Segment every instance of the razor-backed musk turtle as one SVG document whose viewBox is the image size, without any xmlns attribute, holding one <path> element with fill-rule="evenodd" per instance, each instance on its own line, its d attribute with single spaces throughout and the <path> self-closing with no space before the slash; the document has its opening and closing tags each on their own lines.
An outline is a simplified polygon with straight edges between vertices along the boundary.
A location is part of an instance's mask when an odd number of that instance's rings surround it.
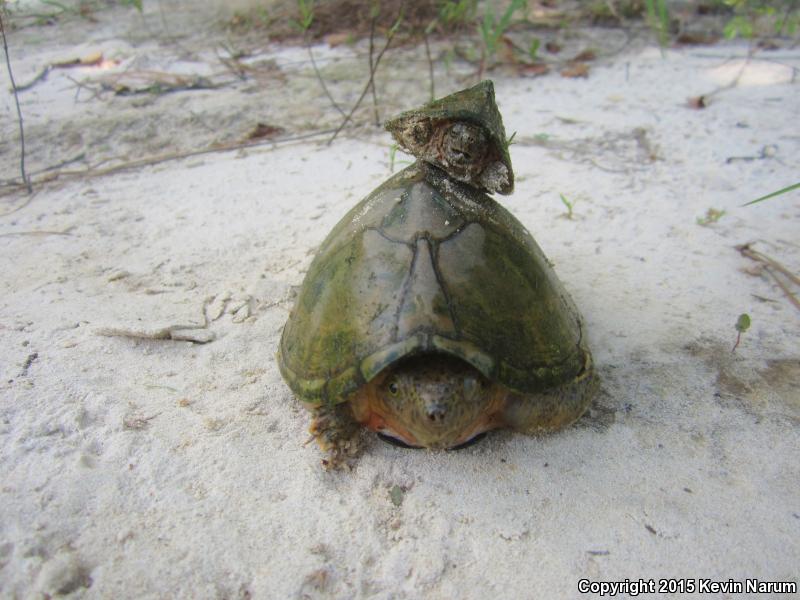
<svg viewBox="0 0 800 600">
<path fill-rule="evenodd" d="M 489 430 L 505 426 L 527 434 L 560 428 L 581 416 L 590 401 L 596 380 L 582 320 L 534 239 L 520 222 L 484 192 L 512 193 L 513 176 L 505 133 L 490 80 L 394 118 L 385 124 L 400 145 L 419 160 L 381 185 L 355 207 L 331 231 L 312 262 L 283 333 L 278 354 L 280 371 L 291 389 L 314 414 L 311 431 L 335 464 L 352 449 L 360 425 L 412 447 L 454 448 Z"/>
</svg>

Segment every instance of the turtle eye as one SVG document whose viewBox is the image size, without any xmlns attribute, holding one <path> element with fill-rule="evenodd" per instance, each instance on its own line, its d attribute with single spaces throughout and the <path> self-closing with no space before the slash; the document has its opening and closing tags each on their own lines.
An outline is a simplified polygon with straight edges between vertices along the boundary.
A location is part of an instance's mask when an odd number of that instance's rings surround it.
<svg viewBox="0 0 800 600">
<path fill-rule="evenodd" d="M 399 391 L 399 387 L 395 381 L 391 381 L 388 385 L 388 389 L 389 391 L 392 395 L 396 395 Z"/>
<path fill-rule="evenodd" d="M 464 379 L 463 386 L 464 392 L 466 397 L 472 397 L 477 394 L 482 394 L 485 389 L 485 384 L 483 380 L 477 377 L 468 376 Z"/>
</svg>

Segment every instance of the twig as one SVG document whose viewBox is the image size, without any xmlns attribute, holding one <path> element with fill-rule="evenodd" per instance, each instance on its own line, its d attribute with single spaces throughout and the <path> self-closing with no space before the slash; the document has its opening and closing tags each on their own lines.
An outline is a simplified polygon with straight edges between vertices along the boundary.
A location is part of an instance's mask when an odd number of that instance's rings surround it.
<svg viewBox="0 0 800 600">
<path fill-rule="evenodd" d="M 764 269 L 773 279 L 781 289 L 792 304 L 800 311 L 800 300 L 789 290 L 787 285 L 782 281 L 780 279 L 770 268 L 765 266 Z"/>
<path fill-rule="evenodd" d="M 218 47 L 213 48 L 217 58 L 231 73 L 241 81 L 245 81 L 248 78 L 246 73 L 248 69 L 234 57 L 234 53 L 229 49 L 227 47 L 223 46 L 230 55 L 230 58 L 223 57 L 220 53 Z"/>
<path fill-rule="evenodd" d="M 430 50 L 427 31 L 424 31 L 423 34 L 424 43 L 429 70 L 430 95 L 430 99 L 432 102 L 435 98 L 434 68 L 434 66 Z"/>
<path fill-rule="evenodd" d="M 369 43 L 369 65 L 371 77 L 371 87 L 375 125 L 380 126 L 380 120 L 378 110 L 378 104 L 376 91 L 372 75 L 375 69 L 374 60 L 374 40 L 375 28 L 378 14 L 374 14 L 371 23 Z"/>
<path fill-rule="evenodd" d="M 32 231 L 28 231 L 12 232 L 0 233 L 0 237 L 23 236 L 27 235 L 36 236 L 47 236 L 51 235 L 70 236 L 74 235 L 67 230 L 63 231 L 36 230 Z"/>
<path fill-rule="evenodd" d="M 25 166 L 25 145 L 24 136 L 23 119 L 18 97 L 18 91 L 14 79 L 10 59 L 2 14 L 0 10 L 0 33 L 2 33 L 3 46 L 6 59 L 7 67 L 15 101 L 19 127 L 20 137 L 20 166 L 22 179 L 29 195 L 33 191 L 31 183 L 26 173 Z"/>
<path fill-rule="evenodd" d="M 176 323 L 159 327 L 103 327 L 96 328 L 94 333 L 101 336 L 112 337 L 123 337 L 143 339 L 160 340 L 188 341 L 199 344 L 209 343 L 216 339 L 214 332 L 208 329 L 209 321 L 207 309 L 213 297 L 208 297 L 203 302 L 201 309 L 203 324 L 194 322 L 186 323 Z"/>
<path fill-rule="evenodd" d="M 612 0 L 606 0 L 606 5 L 608 9 L 612 16 L 618 20 L 621 25 L 623 23 L 623 19 L 619 14 Z"/>
<path fill-rule="evenodd" d="M 78 100 L 79 94 L 82 89 L 86 89 L 88 91 L 92 94 L 92 99 L 102 101 L 101 93 L 105 90 L 101 87 L 94 88 L 69 76 L 65 77 L 72 82 L 76 87 L 76 91 L 74 100 L 77 104 Z"/>
<path fill-rule="evenodd" d="M 56 171 L 36 180 L 37 184 L 53 181 L 60 178 L 97 177 L 137 168 L 155 165 L 160 163 L 183 159 L 206 154 L 236 150 L 261 146 L 269 144 L 275 147 L 282 143 L 288 143 L 331 134 L 336 130 L 329 129 L 325 130 L 276 139 L 240 142 L 197 150 L 172 153 L 130 161 L 102 169 L 94 168 L 69 171 Z M 19 189 L 19 184 L 10 191 Z M 111 159 L 105 159 L 100 164 L 107 162 Z"/>
<path fill-rule="evenodd" d="M 17 86 L 17 91 L 19 92 L 26 91 L 31 88 L 38 83 L 46 78 L 50 72 L 51 66 L 47 65 L 29 82 L 25 84 Z"/>
<path fill-rule="evenodd" d="M 746 257 L 759 263 L 764 271 L 773 279 L 793 305 L 800 310 L 800 300 L 778 276 L 778 272 L 795 285 L 800 286 L 800 278 L 790 271 L 780 263 L 766 255 L 751 248 L 749 243 L 734 247 L 741 255 Z"/>
<path fill-rule="evenodd" d="M 25 201 L 18 206 L 2 213 L 0 213 L 0 217 L 4 217 L 10 214 L 17 212 L 29 204 L 34 198 L 38 194 L 38 189 L 36 193 L 30 194 L 26 197 Z"/>
<path fill-rule="evenodd" d="M 39 174 L 58 169 L 62 167 L 66 166 L 72 163 L 81 161 L 86 159 L 86 154 L 82 152 L 71 158 L 63 160 L 55 164 L 38 170 L 33 172 L 33 174 Z"/>
<path fill-rule="evenodd" d="M 317 78 L 325 94 L 334 108 L 343 116 L 345 116 L 343 109 L 338 104 L 332 96 L 326 85 L 318 68 L 311 46 L 308 34 L 308 30 L 305 31 L 305 42 L 308 54 Z"/>
<path fill-rule="evenodd" d="M 743 62 L 736 76 L 727 84 L 718 87 L 710 92 L 698 96 L 698 98 L 709 99 L 718 94 L 736 87 L 750 63 L 757 50 L 751 43 L 748 48 L 747 55 L 743 58 Z M 727 59 L 722 64 L 726 63 L 734 59 Z"/>
<path fill-rule="evenodd" d="M 338 135 L 351 119 L 354 114 L 359 107 L 370 88 L 374 83 L 374 76 L 378 66 L 384 54 L 389 47 L 398 27 L 402 17 L 403 6 L 401 4 L 400 13 L 395 23 L 389 31 L 385 45 L 371 64 L 369 79 L 362 92 L 358 100 L 331 137 L 326 144 L 331 145 Z"/>
<path fill-rule="evenodd" d="M 785 276 L 796 285 L 800 286 L 800 279 L 780 263 L 762 253 L 751 248 L 750 244 L 735 247 L 744 256 L 773 268 Z"/>
</svg>

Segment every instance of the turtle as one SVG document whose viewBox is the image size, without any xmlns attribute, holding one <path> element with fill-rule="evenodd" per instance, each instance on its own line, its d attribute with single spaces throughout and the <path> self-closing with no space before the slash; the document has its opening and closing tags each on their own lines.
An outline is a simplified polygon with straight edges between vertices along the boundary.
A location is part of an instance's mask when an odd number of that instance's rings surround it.
<svg viewBox="0 0 800 600">
<path fill-rule="evenodd" d="M 324 464 L 338 467 L 357 451 L 359 433 L 363 426 L 400 446 L 451 449 L 467 445 L 492 429 L 506 427 L 528 434 L 559 429 L 579 418 L 591 401 L 597 382 L 583 320 L 550 263 L 527 229 L 488 193 L 511 194 L 514 182 L 506 137 L 491 81 L 484 82 L 388 120 L 385 126 L 403 148 L 418 160 L 390 178 L 350 210 L 329 233 L 312 261 L 282 333 L 277 358 L 280 371 L 291 390 L 314 415 L 310 431 L 327 455 Z"/>
</svg>

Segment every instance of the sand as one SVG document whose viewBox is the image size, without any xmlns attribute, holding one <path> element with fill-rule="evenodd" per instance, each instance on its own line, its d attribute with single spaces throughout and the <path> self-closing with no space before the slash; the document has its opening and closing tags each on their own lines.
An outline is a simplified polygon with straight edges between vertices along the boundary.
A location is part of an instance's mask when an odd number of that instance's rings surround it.
<svg viewBox="0 0 800 600">
<path fill-rule="evenodd" d="M 309 417 L 280 378 L 274 357 L 281 329 L 316 247 L 345 211 L 389 176 L 389 136 L 373 126 L 349 130 L 328 147 L 321 137 L 169 161 L 95 177 L 67 177 L 37 186 L 36 195 L 7 194 L 0 198 L 0 444 L 0 596 L 10 598 L 390 598 L 579 597 L 578 582 L 674 578 L 797 581 L 800 552 L 800 314 L 771 278 L 734 248 L 745 243 L 800 273 L 800 196 L 797 192 L 745 208 L 742 203 L 795 182 L 800 166 L 798 52 L 788 49 L 749 55 L 745 43 L 660 50 L 643 36 L 619 51 L 602 53 L 586 78 L 523 78 L 501 70 L 491 74 L 508 131 L 517 133 L 510 152 L 517 177 L 516 193 L 501 200 L 535 236 L 584 315 L 603 387 L 585 418 L 561 433 L 533 438 L 500 431 L 462 452 L 402 450 L 365 435 L 363 454 L 350 471 L 326 472 L 308 435 Z M 222 34 L 196 31 L 171 44 L 147 35 L 161 25 L 157 5 L 147 2 L 144 18 L 120 8 L 99 13 L 97 25 L 74 17 L 51 27 L 27 27 L 9 35 L 17 82 L 26 83 L 47 63 L 99 51 L 119 65 L 50 71 L 49 77 L 21 95 L 33 172 L 84 153 L 64 170 L 106 165 L 242 139 L 259 122 L 282 126 L 285 137 L 336 126 L 341 118 L 321 93 L 302 47 L 261 44 L 250 59 L 283 73 L 236 83 L 213 56 Z M 227 78 L 225 87 L 157 96 L 93 94 L 72 84 L 143 68 Z M 427 80 L 423 49 L 388 52 L 381 99 L 384 116 L 426 100 Z M 351 107 L 364 85 L 364 44 L 353 47 L 314 47 L 343 106 Z M 15 111 L 3 68 L 0 175 L 6 182 L 17 175 L 18 146 Z M 437 63 L 437 95 L 462 88 L 470 65 Z M 584 30 L 574 44 L 621 46 L 622 34 Z M 749 313 L 753 324 L 732 353 L 740 313 Z M 697 224 L 709 207 L 727 211 L 716 224 Z M 691 109 L 687 99 L 716 91 L 705 109 Z M 370 106 L 356 114 L 363 125 L 371 118 Z M 558 195 L 575 203 L 571 219 Z"/>
</svg>

